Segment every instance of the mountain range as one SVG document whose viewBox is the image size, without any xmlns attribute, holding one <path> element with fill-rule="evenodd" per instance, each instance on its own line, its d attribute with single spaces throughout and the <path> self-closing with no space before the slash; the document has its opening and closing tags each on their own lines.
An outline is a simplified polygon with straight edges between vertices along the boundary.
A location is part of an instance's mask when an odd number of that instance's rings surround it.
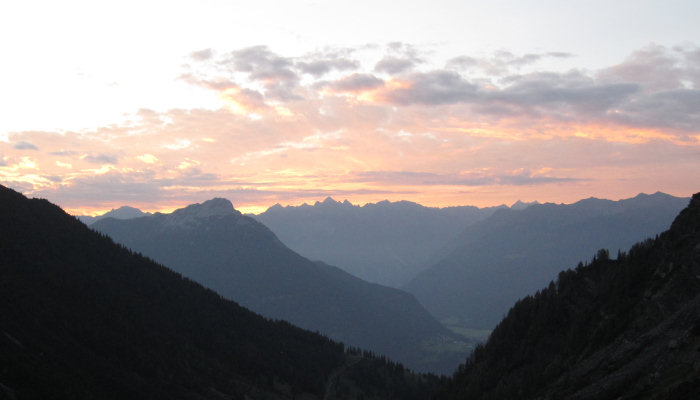
<svg viewBox="0 0 700 400">
<path fill-rule="evenodd" d="M 194 282 L 123 247 L 94 231 L 46 200 L 30 199 L 0 185 L 0 399 L 285 399 L 428 398 L 438 383 L 435 377 L 413 375 L 400 365 L 355 349 L 345 350 L 342 344 L 283 322 L 266 320 Z"/>
<path fill-rule="evenodd" d="M 688 199 L 657 193 L 650 195 L 641 194 L 633 198 L 617 201 L 589 198 L 570 204 L 538 204 L 520 210 L 506 209 L 499 210 L 489 217 L 466 227 L 442 252 L 435 262 L 403 287 L 415 295 L 426 308 L 441 321 L 460 327 L 491 329 L 497 324 L 515 301 L 545 286 L 563 270 L 589 257 L 599 249 L 606 248 L 614 252 L 620 249 L 626 249 L 636 242 L 653 236 L 668 228 L 674 217 L 687 204 Z"/>
<path fill-rule="evenodd" d="M 363 206 L 353 205 L 347 201 L 338 202 L 329 197 L 313 205 L 287 206 L 274 205 L 263 213 L 251 216 L 266 225 L 289 247 L 305 257 L 326 262 L 368 281 L 394 287 L 398 287 L 406 283 L 428 264 L 432 256 L 470 224 L 484 219 L 503 206 L 486 208 L 467 206 L 436 208 L 427 207 L 408 201 L 370 203 Z M 516 203 L 520 207 L 526 203 Z"/>
<path fill-rule="evenodd" d="M 144 212 L 136 208 L 128 206 L 122 206 L 117 209 L 113 209 L 110 211 L 98 216 L 89 216 L 85 215 L 77 216 L 79 220 L 87 225 L 89 225 L 101 219 L 105 218 L 128 219 L 135 218 L 143 216 L 151 215 L 151 213 Z"/>
<path fill-rule="evenodd" d="M 606 247 L 596 250 L 591 261 L 557 273 L 556 279 L 518 300 L 489 336 L 448 379 L 412 374 L 396 363 L 279 321 L 270 321 L 99 234 L 45 200 L 29 199 L 0 185 L 0 399 L 142 399 L 161 398 L 184 399 L 541 399 L 696 399 L 700 391 L 700 243 L 700 193 L 678 214 L 666 232 L 638 243 L 612 257 Z M 197 206 L 169 220 L 168 227 L 198 227 L 201 219 L 214 219 L 229 206 L 223 201 L 215 201 L 215 207 Z M 628 199 L 622 209 L 635 205 L 669 201 L 663 194 Z M 601 209 L 599 201 L 583 200 L 588 208 Z M 588 224 L 585 218 L 577 221 L 584 233 Z M 609 219 L 621 213 L 607 211 Z"/>
<path fill-rule="evenodd" d="M 445 399 L 573 399 L 581 400 L 634 399 L 654 399 L 675 400 L 696 399 L 700 393 L 700 231 L 700 193 L 694 195 L 689 205 L 675 219 L 668 230 L 657 237 L 636 244 L 613 260 L 606 249 L 599 250 L 590 262 L 560 273 L 557 279 L 541 290 L 518 301 L 494 330 L 486 344 L 477 348 L 436 398 Z"/>
<path fill-rule="evenodd" d="M 235 210 L 229 200 L 215 199 L 164 214 L 158 214 L 125 220 L 106 218 L 91 224 L 92 228 L 109 236 L 117 242 L 152 259 L 238 303 L 266 317 L 285 320 L 303 328 L 317 331 L 350 345 L 364 348 L 398 361 L 415 370 L 450 373 L 466 355 L 473 345 L 447 329 L 431 316 L 412 295 L 400 290 L 366 282 L 330 265 L 306 259 L 288 248 L 263 224 Z"/>
</svg>

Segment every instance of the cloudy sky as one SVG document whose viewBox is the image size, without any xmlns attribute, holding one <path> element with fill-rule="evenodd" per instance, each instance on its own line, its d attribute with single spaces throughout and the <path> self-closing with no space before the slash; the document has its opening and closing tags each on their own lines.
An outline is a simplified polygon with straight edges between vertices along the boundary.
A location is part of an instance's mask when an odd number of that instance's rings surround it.
<svg viewBox="0 0 700 400">
<path fill-rule="evenodd" d="M 0 4 L 0 182 L 30 196 L 47 198 L 73 213 L 98 213 L 127 204 L 146 210 L 167 210 L 219 196 L 229 198 L 239 210 L 258 212 L 274 204 L 312 203 L 328 196 L 357 203 L 406 199 L 432 206 L 510 204 L 518 199 L 569 203 L 590 196 L 617 199 L 658 191 L 686 197 L 700 190 L 700 5 L 698 1 L 497 1 L 195 1 L 28 1 Z"/>
</svg>

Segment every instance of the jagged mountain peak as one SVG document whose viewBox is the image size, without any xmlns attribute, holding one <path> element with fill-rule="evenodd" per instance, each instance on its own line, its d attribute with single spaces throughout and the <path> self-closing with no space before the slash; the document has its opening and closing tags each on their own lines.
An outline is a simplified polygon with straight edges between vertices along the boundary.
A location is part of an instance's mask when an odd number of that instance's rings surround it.
<svg viewBox="0 0 700 400">
<path fill-rule="evenodd" d="M 229 200 L 222 198 L 214 198 L 201 203 L 193 204 L 181 209 L 174 211 L 171 215 L 187 215 L 197 217 L 206 217 L 218 215 L 227 215 L 237 212 Z"/>
<path fill-rule="evenodd" d="M 241 213 L 235 209 L 229 200 L 222 198 L 215 198 L 201 203 L 193 204 L 177 210 L 170 214 L 165 214 L 165 221 L 166 225 L 190 225 L 212 217 L 223 217 L 231 215 L 239 216 Z"/>
<path fill-rule="evenodd" d="M 329 196 L 322 201 L 323 202 L 317 201 L 314 204 L 314 206 L 336 206 L 342 204 L 331 197 Z"/>
<path fill-rule="evenodd" d="M 529 207 L 529 206 L 541 204 L 537 201 L 529 202 L 524 202 L 519 199 L 509 207 L 514 210 L 521 210 Z"/>
<path fill-rule="evenodd" d="M 143 216 L 151 214 L 144 212 L 137 208 L 129 206 L 123 206 L 112 210 L 104 214 L 103 217 L 111 217 L 121 219 L 128 219 Z"/>
<path fill-rule="evenodd" d="M 336 200 L 329 196 L 322 201 L 316 201 L 312 206 L 305 203 L 303 205 L 298 207 L 290 206 L 284 207 L 293 209 L 296 208 L 302 208 L 311 207 L 315 209 L 322 210 L 327 210 L 346 209 L 354 206 L 346 199 L 341 202 Z"/>
</svg>

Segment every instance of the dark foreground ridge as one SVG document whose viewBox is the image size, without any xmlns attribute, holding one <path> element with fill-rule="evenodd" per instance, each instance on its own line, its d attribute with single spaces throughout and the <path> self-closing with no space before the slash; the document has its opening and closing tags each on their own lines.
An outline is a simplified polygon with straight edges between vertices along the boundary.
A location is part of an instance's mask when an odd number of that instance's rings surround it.
<svg viewBox="0 0 700 400">
<path fill-rule="evenodd" d="M 438 382 L 435 377 L 413 375 L 397 364 L 353 350 L 346 351 L 342 344 L 283 322 L 271 322 L 171 271 L 114 243 L 108 238 L 93 231 L 46 200 L 29 199 L 0 185 L 0 399 L 211 399 L 372 398 L 427 398 Z"/>
<path fill-rule="evenodd" d="M 576 269 L 563 272 L 545 289 L 516 303 L 507 316 L 495 329 L 485 346 L 479 346 L 455 375 L 439 398 L 460 399 L 637 399 L 691 399 L 700 396 L 700 258 L 700 193 L 693 196 L 689 206 L 678 215 L 670 229 L 657 237 L 634 245 L 627 254 L 621 252 L 614 261 L 605 250 L 599 251 L 589 265 L 580 264 Z"/>
</svg>

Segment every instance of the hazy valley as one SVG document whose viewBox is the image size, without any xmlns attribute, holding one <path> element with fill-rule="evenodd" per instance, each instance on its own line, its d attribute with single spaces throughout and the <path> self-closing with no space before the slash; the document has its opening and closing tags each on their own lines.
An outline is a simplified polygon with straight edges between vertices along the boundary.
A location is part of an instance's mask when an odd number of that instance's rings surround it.
<svg viewBox="0 0 700 400">
<path fill-rule="evenodd" d="M 110 2 L 33 0 L 0 2 L 1 71 L 0 76 L 0 400 L 696 400 L 700 394 L 700 1 L 360 1 L 130 1 Z"/>
<path fill-rule="evenodd" d="M 291 250 L 264 224 L 235 210 L 227 199 L 214 199 L 165 214 L 148 214 L 126 207 L 89 222 L 96 233 L 44 200 L 30 200 L 3 188 L 3 314 L 0 347 L 5 362 L 0 379 L 4 399 L 44 397 L 43 388 L 77 398 L 178 396 L 278 398 L 305 396 L 309 398 L 500 398 L 574 395 L 578 398 L 606 398 L 653 389 L 653 398 L 678 398 L 698 390 L 696 352 L 700 263 L 700 200 L 698 196 L 659 239 L 643 241 L 664 231 L 689 201 L 659 193 L 618 201 L 588 199 L 569 205 L 539 204 L 483 209 L 471 207 L 432 210 L 410 202 L 386 202 L 360 207 L 327 199 L 310 207 L 273 207 L 264 213 L 290 232 L 296 227 L 298 243 L 332 246 L 334 255 L 366 252 L 369 267 L 382 269 L 377 243 L 351 241 L 343 248 L 344 238 L 361 235 L 362 227 L 393 249 L 414 248 L 410 258 L 424 261 L 409 268 L 392 266 L 376 275 L 399 281 L 414 273 L 403 290 L 368 282 L 320 260 L 313 261 Z M 419 242 L 439 229 L 446 220 L 450 228 L 429 244 Z M 281 319 L 324 336 L 258 317 L 246 308 L 274 320 Z M 414 374 L 409 370 L 444 374 L 453 378 Z M 476 346 L 495 325 L 487 343 Z M 545 370 L 541 376 L 527 375 L 531 370 Z"/>
<path fill-rule="evenodd" d="M 119 220 L 108 218 L 95 222 L 91 227 L 133 250 L 139 252 L 232 300 L 266 317 L 286 320 L 304 328 L 319 332 L 349 345 L 366 349 L 388 356 L 416 370 L 449 373 L 474 345 L 442 326 L 409 293 L 361 280 L 333 266 L 308 260 L 288 248 L 266 227 L 255 220 L 236 211 L 227 199 L 214 199 L 166 214 Z"/>
</svg>

